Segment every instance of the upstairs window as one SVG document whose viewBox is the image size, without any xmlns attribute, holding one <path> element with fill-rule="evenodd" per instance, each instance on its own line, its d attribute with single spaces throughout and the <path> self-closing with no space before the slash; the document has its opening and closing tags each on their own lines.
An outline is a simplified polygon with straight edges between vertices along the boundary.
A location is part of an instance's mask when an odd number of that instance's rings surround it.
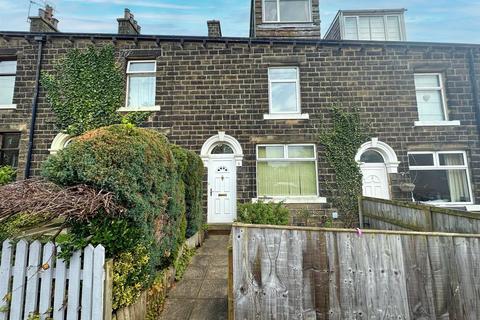
<svg viewBox="0 0 480 320">
<path fill-rule="evenodd" d="M 0 133 L 0 167 L 5 166 L 11 166 L 15 168 L 18 166 L 19 147 L 20 139 L 20 133 Z"/>
<path fill-rule="evenodd" d="M 300 114 L 300 97 L 299 74 L 298 68 L 294 67 L 278 67 L 273 68 L 269 68 L 268 72 L 269 86 L 269 98 L 270 114 Z"/>
<path fill-rule="evenodd" d="M 347 40 L 357 40 L 400 41 L 402 40 L 402 34 L 399 16 L 348 16 L 344 18 L 345 38 Z"/>
<path fill-rule="evenodd" d="M 416 201 L 427 202 L 437 204 L 467 204 L 472 202 L 469 175 L 465 151 L 446 151 L 444 152 L 413 152 L 408 154 L 409 162 L 409 168 L 412 181 L 415 185 L 413 196 Z"/>
<path fill-rule="evenodd" d="M 310 196 L 317 196 L 317 180 L 316 157 L 315 146 L 310 144 L 293 144 L 289 145 L 261 145 L 257 146 L 257 191 L 258 197 L 287 197 Z"/>
<path fill-rule="evenodd" d="M 418 112 L 420 121 L 443 121 L 447 120 L 446 114 L 445 91 L 441 74 L 437 73 L 418 73 L 414 75 L 415 81 L 416 95 Z"/>
<path fill-rule="evenodd" d="M 15 107 L 13 104 L 13 99 L 15 83 L 17 65 L 17 61 L 0 61 L 0 108 L 10 108 Z"/>
<path fill-rule="evenodd" d="M 155 107 L 156 74 L 156 61 L 129 61 L 127 68 L 127 98 L 126 109 L 140 109 Z"/>
<path fill-rule="evenodd" d="M 311 0 L 264 0 L 263 5 L 264 11 L 264 22 L 311 22 Z"/>
</svg>

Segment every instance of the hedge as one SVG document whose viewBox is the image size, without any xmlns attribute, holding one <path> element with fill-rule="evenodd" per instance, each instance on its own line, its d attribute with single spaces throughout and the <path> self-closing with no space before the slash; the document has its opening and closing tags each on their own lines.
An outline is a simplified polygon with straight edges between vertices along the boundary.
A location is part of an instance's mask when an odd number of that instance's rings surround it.
<svg viewBox="0 0 480 320">
<path fill-rule="evenodd" d="M 180 166 L 181 160 L 173 157 L 170 145 L 166 137 L 153 130 L 137 128 L 129 124 L 106 127 L 90 131 L 75 139 L 67 148 L 52 156 L 44 164 L 42 172 L 44 177 L 62 186 L 82 184 L 92 186 L 97 189 L 113 192 L 119 204 L 127 209 L 125 213 L 113 219 L 100 214 L 87 222 L 71 221 L 67 239 L 61 244 L 64 255 L 89 243 L 95 245 L 101 243 L 106 249 L 107 257 L 114 258 L 114 308 L 119 308 L 133 303 L 139 295 L 151 282 L 156 269 L 161 269 L 171 264 L 185 238 L 187 224 L 185 204 L 187 198 L 190 208 L 202 207 L 198 197 L 184 196 L 191 193 L 191 185 L 195 185 L 195 196 L 199 192 L 196 184 L 187 179 L 187 166 Z M 195 158 L 188 153 L 175 147 L 175 154 L 184 153 L 188 155 L 185 159 Z M 196 222 L 190 218 L 191 231 Z"/>
</svg>

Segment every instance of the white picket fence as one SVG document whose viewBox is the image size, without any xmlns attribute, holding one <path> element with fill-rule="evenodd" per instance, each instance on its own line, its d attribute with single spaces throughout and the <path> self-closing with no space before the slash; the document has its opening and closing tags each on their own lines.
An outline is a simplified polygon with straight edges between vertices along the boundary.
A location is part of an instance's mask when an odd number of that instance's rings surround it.
<svg viewBox="0 0 480 320">
<path fill-rule="evenodd" d="M 105 262 L 105 248 L 100 245 L 95 248 L 91 245 L 73 254 L 69 261 L 65 261 L 56 257 L 56 253 L 61 249 L 50 242 L 44 245 L 37 241 L 30 244 L 24 240 L 20 240 L 16 245 L 7 239 L 3 244 L 1 253 L 0 278 L 0 320 L 9 320 L 33 319 L 36 314 L 43 320 L 53 319 L 58 320 L 99 320 L 103 319 L 105 274 L 104 268 Z"/>
</svg>

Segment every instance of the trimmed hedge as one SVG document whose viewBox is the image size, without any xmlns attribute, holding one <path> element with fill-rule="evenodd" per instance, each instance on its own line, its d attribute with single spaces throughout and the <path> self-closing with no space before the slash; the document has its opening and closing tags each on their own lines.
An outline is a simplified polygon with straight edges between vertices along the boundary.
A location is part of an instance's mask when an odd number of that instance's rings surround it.
<svg viewBox="0 0 480 320">
<path fill-rule="evenodd" d="M 2 166 L 4 167 L 0 167 L 0 186 L 8 184 L 16 180 L 16 171 L 13 167 L 9 166 Z"/>
<path fill-rule="evenodd" d="M 90 131 L 79 137 L 67 148 L 50 157 L 43 165 L 43 176 L 60 185 L 66 186 L 84 184 L 112 192 L 116 195 L 116 201 L 128 210 L 114 219 L 108 218 L 101 214 L 87 222 L 69 221 L 70 231 L 62 245 L 62 253 L 67 254 L 90 243 L 94 245 L 101 244 L 106 248 L 107 257 L 114 258 L 114 293 L 114 308 L 119 308 L 133 303 L 139 295 L 151 282 L 156 269 L 161 269 L 171 264 L 185 239 L 187 224 L 185 212 L 186 186 L 190 187 L 191 183 L 184 184 L 187 170 L 186 162 L 179 159 L 180 152 L 190 154 L 177 147 L 173 148 L 177 158 L 173 156 L 170 145 L 166 137 L 155 131 L 135 127 L 129 124 L 106 127 Z M 189 203 L 201 198 L 189 199 Z"/>
<path fill-rule="evenodd" d="M 244 223 L 251 224 L 281 225 L 288 225 L 290 217 L 290 213 L 288 209 L 281 203 L 266 203 L 259 201 L 255 203 L 246 203 L 238 205 L 238 216 L 237 221 Z"/>
</svg>

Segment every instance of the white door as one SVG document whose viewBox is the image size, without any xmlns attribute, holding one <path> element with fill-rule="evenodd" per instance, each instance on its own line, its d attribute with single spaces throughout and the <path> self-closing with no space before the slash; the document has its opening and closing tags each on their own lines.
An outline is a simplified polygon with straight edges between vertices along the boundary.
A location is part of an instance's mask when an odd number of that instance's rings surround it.
<svg viewBox="0 0 480 320">
<path fill-rule="evenodd" d="M 232 223 L 236 217 L 236 170 L 235 159 L 232 157 L 225 156 L 220 158 L 212 157 L 209 159 L 208 172 L 208 223 Z"/>
<path fill-rule="evenodd" d="M 381 163 L 363 163 L 361 166 L 362 175 L 363 175 L 362 183 L 363 195 L 365 196 L 384 199 L 390 199 L 390 195 L 388 178 L 386 169 L 385 164 Z"/>
</svg>

